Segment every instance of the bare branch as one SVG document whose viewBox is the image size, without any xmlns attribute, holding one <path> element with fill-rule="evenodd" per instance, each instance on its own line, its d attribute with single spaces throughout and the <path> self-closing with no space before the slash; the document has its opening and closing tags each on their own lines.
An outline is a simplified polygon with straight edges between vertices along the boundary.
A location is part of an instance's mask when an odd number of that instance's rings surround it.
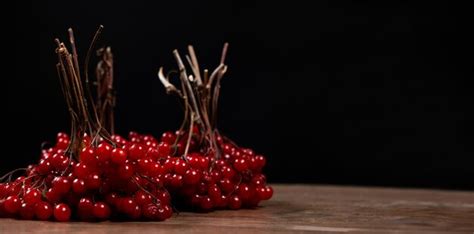
<svg viewBox="0 0 474 234">
<path fill-rule="evenodd" d="M 188 49 L 193 66 L 192 65 L 193 72 L 195 75 L 197 82 L 198 86 L 201 86 L 202 84 L 202 78 L 201 78 L 199 65 L 195 51 L 192 45 L 190 45 L 189 44 Z"/>
<path fill-rule="evenodd" d="M 163 67 L 160 67 L 160 69 L 158 73 L 158 76 L 161 82 L 165 88 L 168 93 L 172 93 L 173 92 L 177 94 L 182 98 L 183 96 L 180 90 L 177 89 L 174 85 L 170 83 L 168 78 L 166 77 L 165 76 L 163 72 Z"/>
</svg>

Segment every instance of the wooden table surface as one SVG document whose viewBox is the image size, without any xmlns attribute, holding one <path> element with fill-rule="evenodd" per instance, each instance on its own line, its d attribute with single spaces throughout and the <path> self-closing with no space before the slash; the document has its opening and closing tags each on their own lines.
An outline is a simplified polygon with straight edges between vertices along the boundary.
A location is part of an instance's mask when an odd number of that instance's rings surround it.
<svg viewBox="0 0 474 234">
<path fill-rule="evenodd" d="M 310 232 L 339 233 L 456 233 L 474 233 L 474 192 L 408 189 L 326 186 L 300 185 L 274 185 L 275 195 L 271 201 L 264 202 L 260 208 L 252 210 L 228 211 L 219 211 L 201 214 L 182 212 L 163 222 L 117 222 L 87 223 L 77 222 L 63 223 L 32 221 L 22 221 L 7 219 L 0 219 L 0 233 L 36 232 L 41 233 L 70 233 L 74 232 L 85 233 L 157 233 L 161 232 L 178 233 L 264 233 L 301 233 Z"/>
</svg>

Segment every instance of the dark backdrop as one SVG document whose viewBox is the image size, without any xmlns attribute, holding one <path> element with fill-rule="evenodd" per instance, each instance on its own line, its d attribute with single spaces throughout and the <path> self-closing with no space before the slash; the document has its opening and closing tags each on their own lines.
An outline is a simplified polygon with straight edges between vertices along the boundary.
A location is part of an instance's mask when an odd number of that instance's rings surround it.
<svg viewBox="0 0 474 234">
<path fill-rule="evenodd" d="M 291 1 L 279 2 L 223 1 L 214 3 L 202 1 L 134 1 L 17 1 L 16 20 L 16 76 L 8 79 L 7 110 L 3 112 L 8 121 L 3 134 L 10 137 L 3 143 L 14 151 L 1 157 L 1 171 L 5 172 L 38 160 L 41 141 L 54 139 L 57 132 L 67 130 L 69 121 L 54 67 L 56 61 L 53 39 L 59 37 L 65 40 L 67 27 L 74 27 L 82 58 L 99 23 L 106 26 L 99 45 L 111 45 L 115 53 L 116 71 L 116 87 L 118 91 L 117 126 L 121 135 L 133 130 L 155 134 L 178 128 L 182 115 L 175 99 L 166 95 L 156 76 L 158 66 L 175 67 L 171 52 L 175 47 L 184 50 L 189 42 L 195 45 L 201 63 L 212 69 L 217 65 L 222 45 L 226 40 L 231 43 L 228 60 L 230 70 L 223 83 L 219 124 L 222 131 L 242 144 L 268 156 L 267 174 L 271 182 L 293 182 L 472 189 L 474 185 L 473 86 L 472 60 L 463 59 L 472 56 L 472 28 L 467 7 L 443 4 L 383 3 L 324 1 Z"/>
</svg>

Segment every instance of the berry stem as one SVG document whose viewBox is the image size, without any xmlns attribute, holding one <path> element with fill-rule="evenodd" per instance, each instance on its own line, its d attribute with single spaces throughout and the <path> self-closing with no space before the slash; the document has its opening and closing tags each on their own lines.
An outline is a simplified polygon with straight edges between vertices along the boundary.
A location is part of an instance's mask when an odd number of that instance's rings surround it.
<svg viewBox="0 0 474 234">
<path fill-rule="evenodd" d="M 184 102 L 185 114 L 180 130 L 181 133 L 185 125 L 189 124 L 188 140 L 187 140 L 183 157 L 186 157 L 190 146 L 191 140 L 194 130 L 195 123 L 197 124 L 199 132 L 199 145 L 202 146 L 204 145 L 205 153 L 213 153 L 215 159 L 221 158 L 221 151 L 216 141 L 217 119 L 217 112 L 218 100 L 220 92 L 220 82 L 227 70 L 225 63 L 228 50 L 228 43 L 225 43 L 222 53 L 219 66 L 209 75 L 209 71 L 205 68 L 202 75 L 194 48 L 190 45 L 188 48 L 189 55 L 184 56 L 191 68 L 193 74 L 189 75 L 177 49 L 173 51 L 174 58 L 177 62 L 179 70 L 181 85 L 181 92 L 174 85 L 170 83 L 168 77 L 164 76 L 163 68 L 160 68 L 158 75 L 168 94 L 177 92 Z M 179 141 L 180 135 L 178 134 L 175 144 Z"/>
</svg>

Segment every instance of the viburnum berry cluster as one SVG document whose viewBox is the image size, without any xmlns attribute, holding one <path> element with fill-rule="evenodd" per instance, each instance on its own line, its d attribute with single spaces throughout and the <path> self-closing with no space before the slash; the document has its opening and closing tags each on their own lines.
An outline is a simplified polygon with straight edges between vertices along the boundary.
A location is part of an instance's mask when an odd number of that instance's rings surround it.
<svg viewBox="0 0 474 234">
<path fill-rule="evenodd" d="M 164 162 L 165 173 L 164 180 L 165 185 L 171 193 L 175 204 L 184 205 L 195 209 L 207 211 L 214 209 L 238 209 L 242 207 L 252 208 L 258 206 L 260 201 L 270 199 L 273 194 L 273 189 L 266 185 L 266 176 L 261 172 L 266 162 L 266 157 L 257 154 L 251 149 L 240 147 L 230 139 L 220 133 L 217 127 L 217 110 L 221 81 L 227 70 L 225 63 L 228 47 L 227 42 L 223 49 L 219 66 L 211 73 L 206 69 L 201 72 L 194 48 L 189 45 L 186 59 L 191 70 L 191 75 L 187 70 L 185 65 L 177 49 L 173 53 L 178 65 L 180 86 L 179 90 L 170 81 L 170 77 L 165 75 L 161 67 L 158 76 L 168 93 L 177 95 L 184 102 L 184 119 L 180 129 L 176 133 L 168 132 L 164 133 L 159 144 L 159 148 L 166 148 L 172 156 Z"/>
<path fill-rule="evenodd" d="M 171 198 L 162 182 L 164 175 L 158 152 L 158 141 L 152 137 L 131 133 L 129 140 L 114 134 L 113 108 L 115 104 L 115 95 L 113 89 L 113 57 L 110 48 L 99 49 L 98 53 L 100 60 L 96 69 L 96 82 L 97 90 L 93 96 L 87 72 L 93 46 L 102 28 L 101 26 L 94 38 L 86 58 L 82 75 L 80 71 L 73 31 L 69 30 L 71 53 L 63 42 L 56 40 L 58 60 L 57 68 L 62 88 L 71 118 L 71 134 L 59 133 L 53 146 L 42 150 L 39 162 L 24 169 L 17 169 L 1 178 L 6 183 L 0 183 L 0 217 L 28 219 L 66 221 L 73 219 L 88 221 L 97 221 L 113 219 L 126 220 L 165 220 L 172 216 Z M 14 173 L 24 170 L 24 175 L 12 180 Z"/>
<path fill-rule="evenodd" d="M 176 94 L 184 105 L 184 119 L 178 131 L 163 133 L 160 139 L 130 131 L 127 138 L 115 134 L 114 119 L 115 93 L 113 87 L 113 55 L 109 47 L 98 50 L 99 61 L 96 68 L 96 79 L 92 84 L 88 76 L 88 65 L 94 45 L 101 31 L 102 25 L 94 37 L 84 62 L 84 71 L 80 71 L 73 30 L 69 30 L 70 53 L 65 43 L 56 39 L 58 60 L 57 68 L 62 89 L 71 119 L 71 133 L 58 133 L 55 143 L 48 147 L 43 147 L 39 162 L 25 168 L 14 170 L 0 179 L 0 218 L 10 218 L 64 221 L 74 220 L 89 221 L 118 220 L 138 220 L 161 221 L 171 217 L 175 208 L 208 211 L 219 209 L 255 208 L 261 201 L 271 199 L 274 190 L 266 184 L 266 178 L 262 171 L 266 163 L 266 158 L 250 149 L 240 147 L 217 130 L 217 109 L 221 80 L 228 69 L 225 63 L 228 45 L 224 46 L 220 64 L 212 73 L 204 69 L 202 74 L 192 45 L 188 47 L 189 54 L 186 58 L 192 71 L 189 75 L 178 51 L 174 50 L 174 56 L 178 64 L 180 85 L 179 89 L 170 82 L 170 77 L 164 75 L 162 67 L 158 74 L 168 93 Z M 21 170 L 24 174 L 14 179 L 14 175 Z"/>
</svg>

